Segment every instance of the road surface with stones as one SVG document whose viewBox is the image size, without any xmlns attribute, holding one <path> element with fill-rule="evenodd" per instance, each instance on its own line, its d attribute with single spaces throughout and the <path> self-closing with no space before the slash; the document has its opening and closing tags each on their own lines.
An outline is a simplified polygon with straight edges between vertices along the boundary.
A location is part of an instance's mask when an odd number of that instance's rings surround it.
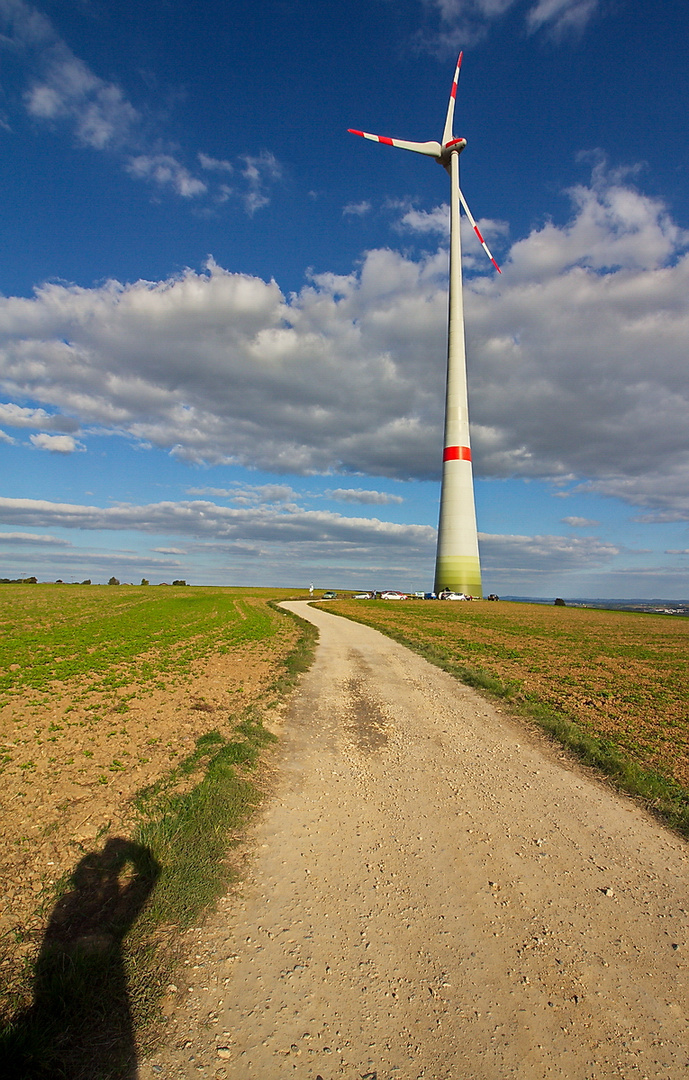
<svg viewBox="0 0 689 1080">
<path fill-rule="evenodd" d="M 284 605 L 316 624 L 321 635 L 315 662 L 291 700 L 282 727 L 275 792 L 254 830 L 250 875 L 239 894 L 229 895 L 197 936 L 189 986 L 171 1021 L 169 1044 L 140 1064 L 140 1079 L 211 1076 L 240 1080 L 418 1080 L 522 1080 L 687 1079 L 689 1068 L 687 969 L 687 844 L 656 823 L 644 810 L 572 764 L 543 738 L 411 652 L 370 628 L 294 601 Z"/>
</svg>

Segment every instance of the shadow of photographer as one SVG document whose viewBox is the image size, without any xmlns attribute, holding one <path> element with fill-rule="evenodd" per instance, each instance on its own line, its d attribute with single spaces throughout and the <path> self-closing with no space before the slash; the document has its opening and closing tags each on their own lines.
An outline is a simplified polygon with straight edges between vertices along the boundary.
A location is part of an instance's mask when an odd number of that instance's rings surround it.
<svg viewBox="0 0 689 1080">
<path fill-rule="evenodd" d="M 4 1045 L 5 1076 L 16 1080 L 136 1080 L 137 1056 L 122 946 L 125 936 L 138 917 L 158 878 L 161 869 L 148 848 L 121 838 L 111 838 L 101 852 L 91 852 L 79 862 L 71 878 L 71 889 L 57 902 L 46 930 L 35 970 L 33 1004 L 13 1019 L 8 1045 Z"/>
</svg>

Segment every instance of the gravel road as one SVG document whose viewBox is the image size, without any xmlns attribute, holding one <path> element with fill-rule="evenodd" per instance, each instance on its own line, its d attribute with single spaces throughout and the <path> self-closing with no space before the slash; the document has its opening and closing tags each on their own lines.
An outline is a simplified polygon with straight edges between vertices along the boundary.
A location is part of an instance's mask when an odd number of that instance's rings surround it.
<svg viewBox="0 0 689 1080">
<path fill-rule="evenodd" d="M 169 1046 L 140 1064 L 140 1078 L 221 1076 L 235 1080 L 336 1080 L 498 1080 L 520 1078 L 688 1080 L 689 1049 L 687 845 L 654 822 L 643 810 L 569 762 L 550 744 L 438 669 L 371 629 L 297 602 L 284 605 L 319 626 L 320 642 L 315 662 L 292 699 L 283 723 L 275 793 L 254 831 L 250 874 L 239 895 L 228 896 L 208 925 L 195 933 L 196 962 L 188 968 L 190 986 L 176 990 Z"/>
</svg>

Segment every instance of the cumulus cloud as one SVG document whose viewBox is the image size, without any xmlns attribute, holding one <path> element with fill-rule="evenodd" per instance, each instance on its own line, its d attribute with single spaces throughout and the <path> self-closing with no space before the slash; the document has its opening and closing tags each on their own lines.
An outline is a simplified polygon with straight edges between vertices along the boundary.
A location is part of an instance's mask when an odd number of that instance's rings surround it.
<svg viewBox="0 0 689 1080">
<path fill-rule="evenodd" d="M 0 299 L 0 381 L 6 391 L 80 417 L 81 422 L 130 435 L 190 462 L 237 462 L 278 472 L 315 473 L 337 468 L 391 475 L 434 474 L 437 468 L 436 432 L 442 409 L 442 358 L 431 377 L 418 345 L 424 332 L 438 358 L 444 354 L 446 257 L 442 254 L 416 264 L 391 252 L 370 252 L 360 275 L 316 277 L 297 297 L 286 300 L 276 283 L 227 272 L 211 263 L 205 275 L 190 271 L 166 282 L 109 283 L 95 290 L 46 284 L 33 299 Z"/>
<path fill-rule="evenodd" d="M 38 428 L 62 432 L 75 432 L 79 426 L 75 419 L 57 414 L 50 414 L 41 408 L 32 408 L 24 407 L 11 403 L 0 403 L 0 423 L 19 428 Z"/>
<path fill-rule="evenodd" d="M 228 272 L 210 261 L 204 273 L 191 270 L 162 282 L 109 283 L 92 289 L 50 283 L 31 298 L 0 298 L 0 387 L 7 397 L 3 420 L 69 434 L 61 419 L 39 424 L 40 416 L 71 417 L 78 426 L 119 433 L 193 463 L 236 463 L 280 474 L 343 473 L 401 478 L 437 478 L 443 407 L 447 297 L 447 252 L 444 243 L 417 258 L 390 250 L 368 251 L 352 274 L 315 274 L 298 293 L 285 297 L 276 282 Z M 687 412 L 686 343 L 689 338 L 689 235 L 674 222 L 665 205 L 634 188 L 629 175 L 610 173 L 597 158 L 590 183 L 570 189 L 571 215 L 562 225 L 547 221 L 509 248 L 499 280 L 478 251 L 486 272 L 464 278 L 474 463 L 477 475 L 549 478 L 562 484 L 562 494 L 581 489 L 613 495 L 657 515 L 689 515 L 689 448 L 686 437 Z"/>
<path fill-rule="evenodd" d="M 449 204 L 445 203 L 438 206 L 429 211 L 415 208 L 410 206 L 399 220 L 398 227 L 417 233 L 436 234 L 449 239 Z"/>
<path fill-rule="evenodd" d="M 86 448 L 71 436 L 67 435 L 51 435 L 44 433 L 33 435 L 30 436 L 30 441 L 36 448 L 53 453 L 65 454 L 70 454 L 78 450 L 83 450 Z"/>
<path fill-rule="evenodd" d="M 663 205 L 596 168 L 591 186 L 572 189 L 573 216 L 564 226 L 548 223 L 512 246 L 505 282 L 471 290 L 467 314 L 476 455 L 485 473 L 589 478 L 587 490 L 603 491 L 639 505 L 674 505 L 689 476 L 689 451 L 684 432 L 687 409 L 686 348 L 689 330 L 687 234 L 672 221 Z"/>
<path fill-rule="evenodd" d="M 404 211 L 394 226 L 399 232 L 410 232 L 415 234 L 441 237 L 449 244 L 449 204 L 444 203 L 428 211 L 411 206 L 397 208 Z M 460 222 L 463 266 L 465 270 L 484 268 L 486 256 L 480 247 L 472 226 L 466 216 L 462 215 Z M 495 246 L 496 240 L 499 244 L 504 241 L 509 231 L 508 223 L 486 218 L 478 218 L 477 225 L 482 235 L 495 251 L 500 251 Z"/>
</svg>

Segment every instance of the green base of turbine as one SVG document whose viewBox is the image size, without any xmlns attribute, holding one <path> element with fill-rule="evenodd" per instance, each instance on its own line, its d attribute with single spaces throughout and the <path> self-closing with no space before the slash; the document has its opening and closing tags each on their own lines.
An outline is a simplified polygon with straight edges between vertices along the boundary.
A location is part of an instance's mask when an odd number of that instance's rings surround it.
<svg viewBox="0 0 689 1080">
<path fill-rule="evenodd" d="M 483 597 L 480 564 L 478 558 L 470 556 L 447 556 L 438 558 L 436 565 L 435 584 L 435 592 L 438 593 L 446 589 L 456 592 L 461 592 L 480 599 Z"/>
</svg>

